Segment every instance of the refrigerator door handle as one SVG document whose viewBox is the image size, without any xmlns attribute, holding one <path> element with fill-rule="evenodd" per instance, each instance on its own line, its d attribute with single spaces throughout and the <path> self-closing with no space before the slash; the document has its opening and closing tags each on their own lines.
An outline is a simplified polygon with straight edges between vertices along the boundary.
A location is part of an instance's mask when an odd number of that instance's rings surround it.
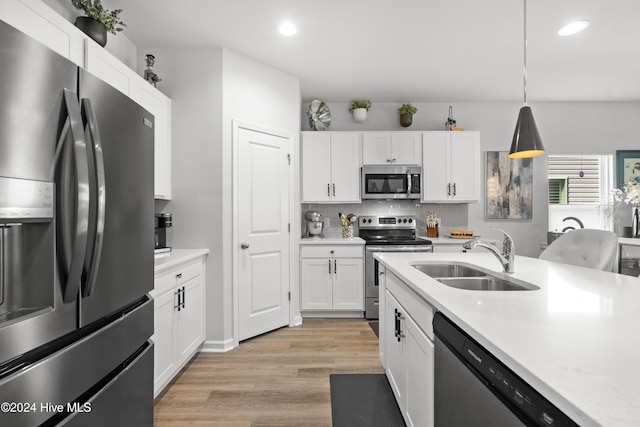
<svg viewBox="0 0 640 427">
<path fill-rule="evenodd" d="M 87 148 L 89 152 L 89 164 L 95 187 L 91 190 L 95 192 L 97 200 L 95 200 L 96 207 L 94 217 L 90 219 L 90 232 L 94 241 L 88 243 L 89 247 L 86 255 L 85 266 L 85 272 L 86 274 L 82 293 L 84 297 L 89 297 L 94 289 L 101 256 L 104 234 L 105 208 L 106 198 L 104 161 L 101 138 L 95 113 L 88 98 L 82 98 L 82 111 L 86 124 Z"/>
<path fill-rule="evenodd" d="M 57 192 L 59 196 L 58 210 L 56 214 L 59 227 L 58 239 L 62 250 L 58 251 L 59 263 L 64 278 L 63 298 L 64 302 L 74 301 L 77 297 L 82 277 L 87 240 L 87 227 L 89 211 L 89 183 L 86 144 L 82 123 L 80 108 L 76 93 L 64 88 L 63 97 L 68 117 L 59 139 L 56 151 L 62 154 L 63 159 L 60 165 L 60 174 L 62 182 L 57 182 Z M 71 135 L 71 141 L 66 143 L 69 130 Z M 70 186 L 71 181 L 76 185 L 72 190 Z M 75 195 L 71 195 L 67 192 L 75 190 Z M 57 156 L 54 161 L 59 161 Z"/>
<path fill-rule="evenodd" d="M 0 305 L 4 304 L 4 273 L 5 269 L 4 262 L 4 238 L 5 226 L 0 224 Z"/>
</svg>

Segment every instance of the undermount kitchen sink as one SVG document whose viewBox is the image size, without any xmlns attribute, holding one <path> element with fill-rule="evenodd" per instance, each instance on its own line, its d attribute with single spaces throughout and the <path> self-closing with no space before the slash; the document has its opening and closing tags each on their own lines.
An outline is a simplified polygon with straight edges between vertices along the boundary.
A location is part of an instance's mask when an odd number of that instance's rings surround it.
<svg viewBox="0 0 640 427">
<path fill-rule="evenodd" d="M 453 288 L 469 290 L 484 291 L 509 291 L 532 290 L 536 290 L 540 287 L 524 282 L 490 276 L 486 276 L 484 277 L 456 277 L 436 278 L 436 280 L 443 284 Z"/>
<path fill-rule="evenodd" d="M 487 272 L 469 266 L 458 264 L 415 264 L 414 267 L 428 276 L 436 278 L 463 277 L 476 277 L 487 276 Z"/>
<path fill-rule="evenodd" d="M 514 278 L 506 278 L 495 276 L 486 270 L 468 265 L 454 263 L 450 264 L 426 263 L 422 264 L 414 264 L 413 267 L 443 284 L 454 288 L 467 290 L 484 291 L 507 291 L 536 290 L 540 287 Z"/>
</svg>

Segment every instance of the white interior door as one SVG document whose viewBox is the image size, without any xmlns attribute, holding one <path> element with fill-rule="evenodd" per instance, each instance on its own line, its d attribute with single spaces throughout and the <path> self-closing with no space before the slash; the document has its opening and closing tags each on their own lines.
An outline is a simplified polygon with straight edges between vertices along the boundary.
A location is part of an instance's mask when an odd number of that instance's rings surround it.
<svg viewBox="0 0 640 427">
<path fill-rule="evenodd" d="M 238 271 L 239 322 L 238 335 L 240 341 L 289 324 L 289 179 L 288 161 L 289 147 L 289 139 L 261 131 L 238 128 L 238 226 L 238 243 L 237 247 Z"/>
</svg>

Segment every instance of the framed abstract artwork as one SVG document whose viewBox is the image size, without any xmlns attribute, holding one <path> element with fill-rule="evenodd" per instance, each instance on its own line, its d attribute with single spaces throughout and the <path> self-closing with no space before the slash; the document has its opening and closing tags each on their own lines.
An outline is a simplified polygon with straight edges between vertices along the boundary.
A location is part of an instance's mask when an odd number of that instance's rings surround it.
<svg viewBox="0 0 640 427">
<path fill-rule="evenodd" d="M 485 219 L 492 219 L 516 220 L 525 219 L 532 219 L 533 203 L 533 158 L 515 159 L 509 159 L 507 151 L 487 151 L 486 156 L 486 184 Z"/>
<path fill-rule="evenodd" d="M 616 182 L 618 189 L 633 179 L 638 183 L 640 183 L 640 150 L 618 150 L 616 153 Z"/>
</svg>

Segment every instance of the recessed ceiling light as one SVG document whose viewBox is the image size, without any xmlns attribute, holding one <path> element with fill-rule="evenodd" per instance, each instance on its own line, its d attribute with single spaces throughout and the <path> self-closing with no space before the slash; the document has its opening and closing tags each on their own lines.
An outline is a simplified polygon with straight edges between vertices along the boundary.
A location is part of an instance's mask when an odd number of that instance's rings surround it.
<svg viewBox="0 0 640 427">
<path fill-rule="evenodd" d="M 586 20 L 582 20 L 580 21 L 576 21 L 569 24 L 563 27 L 558 31 L 558 35 L 562 36 L 566 36 L 575 34 L 584 30 L 589 26 L 590 22 Z"/>
<path fill-rule="evenodd" d="M 297 31 L 296 27 L 292 23 L 288 22 L 284 22 L 286 23 L 281 24 L 278 30 L 282 35 L 289 36 L 294 35 Z"/>
</svg>

